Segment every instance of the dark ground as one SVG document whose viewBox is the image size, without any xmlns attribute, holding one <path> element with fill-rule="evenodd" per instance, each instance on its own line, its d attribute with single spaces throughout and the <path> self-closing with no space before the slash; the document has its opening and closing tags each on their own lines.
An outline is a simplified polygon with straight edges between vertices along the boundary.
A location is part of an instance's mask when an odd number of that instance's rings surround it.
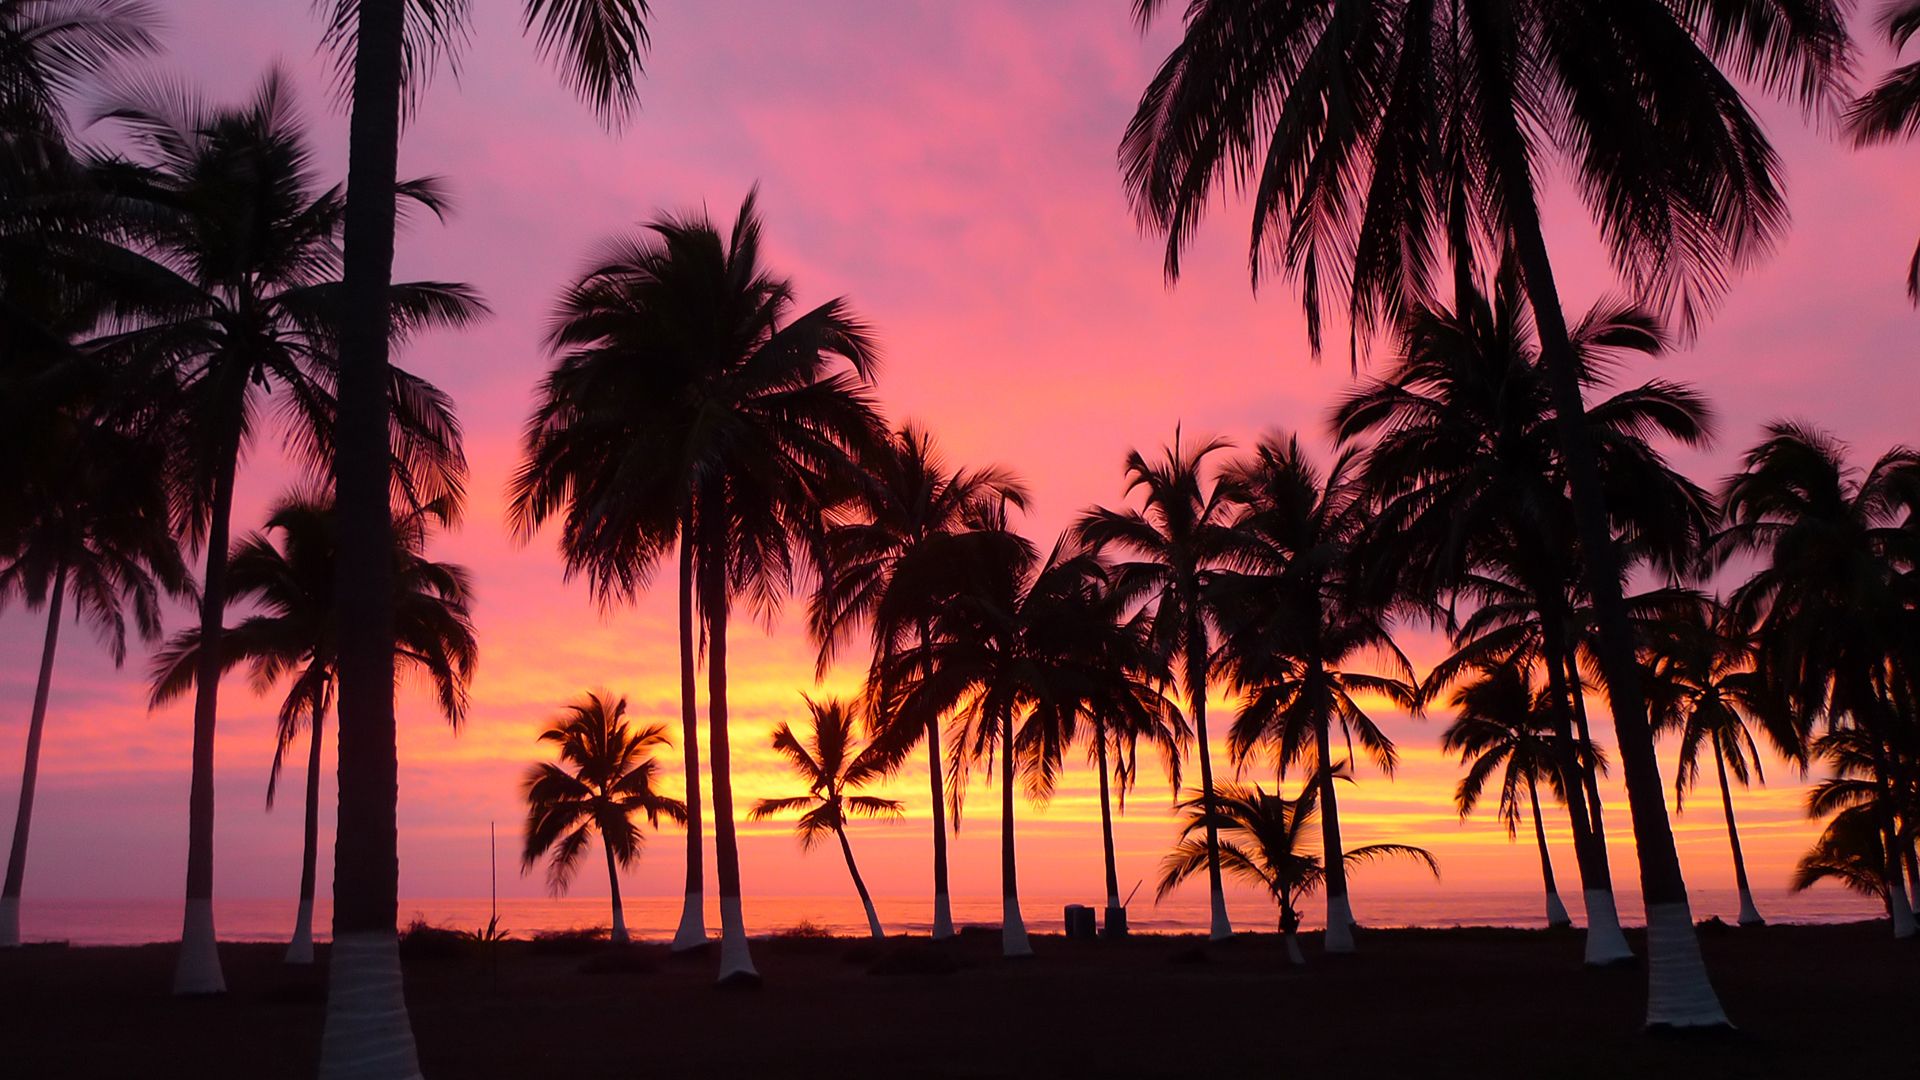
<svg viewBox="0 0 1920 1080">
<path fill-rule="evenodd" d="M 879 947 L 849 939 L 770 939 L 753 943 L 765 987 L 749 993 L 713 989 L 714 955 L 669 958 L 662 947 L 558 953 L 511 941 L 489 962 L 479 944 L 446 944 L 408 959 L 408 990 L 424 1071 L 433 1080 L 553 1077 L 1281 1077 L 1690 1077 L 1920 1077 L 1920 947 L 1894 943 L 1885 922 L 1832 927 L 1709 928 L 1701 934 L 1717 987 L 1740 1030 L 1732 1035 L 1650 1036 L 1641 1031 L 1644 970 L 1583 970 L 1578 934 L 1499 930 L 1367 931 L 1355 957 L 1325 958 L 1307 937 L 1308 968 L 1285 968 L 1277 938 L 1255 934 L 1215 948 L 1190 937 L 1138 937 L 1116 945 L 1037 937 L 1035 960 L 1001 961 L 997 931 L 966 933 L 947 948 L 908 938 Z M 229 994 L 218 1000 L 178 1000 L 167 995 L 174 947 L 74 948 L 38 946 L 0 955 L 0 1075 L 14 1080 L 106 1077 L 311 1078 L 321 1029 L 322 973 L 284 970 L 278 945 L 224 945 Z"/>
</svg>

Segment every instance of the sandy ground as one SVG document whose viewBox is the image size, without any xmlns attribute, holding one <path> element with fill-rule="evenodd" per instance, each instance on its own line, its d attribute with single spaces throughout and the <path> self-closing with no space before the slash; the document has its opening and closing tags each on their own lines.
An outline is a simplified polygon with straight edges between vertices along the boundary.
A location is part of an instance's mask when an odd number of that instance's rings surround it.
<svg viewBox="0 0 1920 1080">
<path fill-rule="evenodd" d="M 1740 1031 L 1724 1036 L 1654 1037 L 1640 1031 L 1644 970 L 1584 970 L 1578 934 L 1476 929 L 1363 932 L 1358 956 L 1326 958 L 1308 935 L 1308 967 L 1286 968 L 1276 937 L 1254 934 L 1212 948 L 1191 937 L 1137 937 L 1117 944 L 1036 937 L 1034 960 L 1002 961 L 996 931 L 971 931 L 943 947 L 922 940 L 770 939 L 753 943 L 765 986 L 746 993 L 713 989 L 713 955 L 669 957 L 662 947 L 560 953 L 513 941 L 488 954 L 478 945 L 446 945 L 408 958 L 408 990 L 424 1071 L 433 1080 L 554 1077 L 1282 1077 L 1789 1077 L 1920 1076 L 1920 946 L 1895 944 L 1884 922 L 1832 927 L 1709 928 L 1702 937 L 1717 986 Z M 284 969 L 278 946 L 223 946 L 230 993 L 219 1000 L 178 1000 L 166 995 L 174 948 L 28 948 L 0 955 L 0 1074 L 10 1078 L 159 1077 L 312 1077 L 321 1024 L 323 972 Z"/>
</svg>

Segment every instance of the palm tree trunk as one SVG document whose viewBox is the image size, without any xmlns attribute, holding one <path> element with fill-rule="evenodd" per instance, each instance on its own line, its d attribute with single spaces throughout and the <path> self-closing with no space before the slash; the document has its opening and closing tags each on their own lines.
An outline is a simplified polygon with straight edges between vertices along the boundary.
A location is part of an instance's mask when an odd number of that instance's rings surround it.
<svg viewBox="0 0 1920 1080">
<path fill-rule="evenodd" d="M 1884 857 L 1882 876 L 1887 888 L 1888 907 L 1895 939 L 1907 939 L 1916 936 L 1916 919 L 1902 871 L 1898 833 L 1895 817 L 1891 809 L 1891 791 L 1884 762 L 1875 762 L 1875 780 L 1879 792 L 1874 804 L 1881 832 Z"/>
<path fill-rule="evenodd" d="M 1550 929 L 1571 926 L 1571 921 L 1558 893 L 1537 792 L 1537 785 L 1533 775 L 1528 775 L 1528 790 L 1545 891 L 1547 924 Z"/>
<path fill-rule="evenodd" d="M 679 651 L 687 814 L 686 829 L 686 874 L 682 915 L 670 949 L 680 952 L 705 946 L 703 841 L 702 837 L 694 611 L 694 548 L 692 539 L 693 519 L 690 511 L 682 515 L 679 575 Z"/>
<path fill-rule="evenodd" d="M 1509 163 L 1505 204 L 1522 274 L 1532 306 L 1567 471 L 1586 584 L 1596 616 L 1599 660 L 1608 685 L 1618 748 L 1629 798 L 1648 924 L 1649 988 L 1648 1027 L 1722 1027 L 1729 1024 L 1706 971 L 1692 919 L 1685 883 L 1666 810 L 1658 760 L 1640 682 L 1637 657 L 1622 590 L 1621 571 L 1584 410 L 1576 360 L 1562 308 L 1517 130 L 1503 132 L 1497 153 Z"/>
<path fill-rule="evenodd" d="M 731 786 L 726 675 L 728 602 L 726 571 L 723 559 L 716 555 L 704 571 L 710 586 L 703 595 L 703 608 L 708 618 L 710 739 L 717 879 L 720 901 L 722 929 L 719 982 L 724 985 L 758 985 L 760 978 L 751 961 L 742 908 L 739 860 Z"/>
<path fill-rule="evenodd" d="M 948 844 L 945 825 L 945 799 L 943 785 L 939 717 L 927 719 L 925 736 L 928 752 L 933 842 L 934 904 L 931 935 L 934 940 L 946 940 L 955 935 L 950 903 Z M 925 662 L 925 675 L 932 674 L 932 660 L 929 652 L 931 641 L 931 629 L 923 622 L 920 628 L 920 644 Z"/>
<path fill-rule="evenodd" d="M 1233 933 L 1224 898 L 1223 880 L 1219 857 L 1219 846 L 1210 745 L 1206 724 L 1207 666 L 1207 645 L 1205 625 L 1196 612 L 1189 620 L 1187 639 L 1187 677 L 1190 711 L 1196 724 L 1206 830 L 1211 917 L 1209 939 L 1215 941 L 1230 939 Z"/>
<path fill-rule="evenodd" d="M 618 865 L 612 847 L 605 842 L 605 830 L 602 829 L 602 844 L 606 859 L 609 878 L 612 926 L 611 931 L 611 941 L 617 945 L 628 945 L 631 940 L 624 916 L 624 911 L 618 873 Z"/>
<path fill-rule="evenodd" d="M 312 716 L 304 808 L 302 873 L 296 927 L 285 957 L 285 963 L 300 965 L 312 964 L 315 958 L 312 929 L 316 886 L 319 806 L 324 726 L 325 698 L 322 690 L 312 694 Z"/>
<path fill-rule="evenodd" d="M 1597 781 L 1597 771 L 1589 760 L 1581 759 L 1580 778 L 1585 788 L 1590 816 L 1591 832 L 1601 853 L 1606 853 L 1606 827 L 1604 817 L 1604 803 Z M 1575 730 L 1583 746 L 1594 746 L 1589 724 L 1583 685 L 1579 682 L 1576 662 L 1570 652 L 1562 661 L 1568 675 L 1568 684 Z"/>
<path fill-rule="evenodd" d="M 1322 843 L 1327 904 L 1325 952 L 1341 954 L 1354 952 L 1353 921 L 1345 874 L 1331 753 L 1329 724 L 1317 724 L 1316 743 L 1320 771 Z"/>
<path fill-rule="evenodd" d="M 336 600 L 338 626 L 338 806 L 334 879 L 334 930 L 319 1074 L 322 1080 L 412 1080 L 421 1076 L 405 997 L 396 930 L 398 871 L 397 840 L 398 762 L 394 707 L 388 357 L 403 45 L 403 0 L 359 0 L 352 89 L 335 464 L 338 542 Z"/>
<path fill-rule="evenodd" d="M 1905 859 L 1909 897 L 1920 896 L 1920 852 L 1916 852 L 1916 845 L 1910 841 L 1906 846 Z"/>
<path fill-rule="evenodd" d="M 219 681 L 223 670 L 222 656 L 230 521 L 239 443 L 237 427 L 221 439 L 206 546 L 207 552 L 200 614 L 200 651 L 197 664 L 191 760 L 188 862 L 182 936 L 172 988 L 176 995 L 224 994 L 225 984 L 217 947 L 212 906 L 214 822 L 214 745 Z"/>
<path fill-rule="evenodd" d="M 1761 926 L 1765 921 L 1754 904 L 1741 845 L 1738 835 L 1725 765 L 1718 739 L 1713 739 L 1714 760 L 1732 854 L 1740 906 L 1738 924 L 1742 926 Z"/>
<path fill-rule="evenodd" d="M 843 827 L 836 827 L 835 832 L 840 844 L 851 878 L 862 903 L 868 923 L 871 937 L 877 941 L 884 939 L 884 932 L 873 901 L 855 862 L 849 840 Z"/>
<path fill-rule="evenodd" d="M 1110 919 L 1112 912 L 1121 907 L 1118 890 L 1116 856 L 1114 843 L 1109 791 L 1109 770 L 1105 731 L 1097 726 L 1094 734 L 1097 750 L 1097 761 L 1099 773 L 1099 793 L 1105 868 L 1106 904 Z"/>
<path fill-rule="evenodd" d="M 1556 738 L 1561 748 L 1561 768 L 1573 833 L 1577 866 L 1580 871 L 1586 919 L 1584 959 L 1589 966 L 1606 966 L 1631 962 L 1635 957 L 1621 930 L 1613 890 L 1602 815 L 1591 802 L 1597 790 L 1591 785 L 1591 770 L 1578 748 L 1591 743 L 1576 734 L 1579 695 L 1568 675 L 1564 614 L 1550 603 L 1544 590 L 1535 590 L 1541 601 L 1543 641 Z"/>
<path fill-rule="evenodd" d="M 67 566 L 62 562 L 57 566 L 48 603 L 48 616 L 24 760 L 18 808 L 3 888 L 0 892 L 0 948 L 20 946 L 19 907 L 37 777 L 38 763 L 49 696 L 67 575 Z"/>
<path fill-rule="evenodd" d="M 1002 825 L 1003 955 L 1009 957 L 1027 957 L 1033 955 L 1021 913 L 1018 896 L 1014 823 L 1015 807 L 1014 787 L 1015 779 L 1013 710 L 1010 706 L 1005 708 L 1002 718 L 1001 756 L 1002 760 Z"/>
</svg>

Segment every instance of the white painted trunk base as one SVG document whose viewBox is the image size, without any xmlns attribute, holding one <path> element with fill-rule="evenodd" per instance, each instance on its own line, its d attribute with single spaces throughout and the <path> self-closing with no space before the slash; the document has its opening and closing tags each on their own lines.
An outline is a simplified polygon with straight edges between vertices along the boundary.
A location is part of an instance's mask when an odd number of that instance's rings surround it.
<svg viewBox="0 0 1920 1080">
<path fill-rule="evenodd" d="M 320 1080 L 422 1080 L 406 1005 L 397 936 L 390 931 L 349 933 L 336 936 L 332 946 L 329 965 L 329 981 L 319 1074 Z"/>
<path fill-rule="evenodd" d="M 1888 883 L 1890 892 L 1890 903 L 1893 931 L 1895 939 L 1908 939 L 1916 936 L 1916 922 L 1903 879 L 1896 874 Z"/>
<path fill-rule="evenodd" d="M 931 935 L 934 940 L 944 940 L 954 937 L 956 933 L 952 918 L 949 894 L 944 891 L 937 891 L 935 895 Z"/>
<path fill-rule="evenodd" d="M 1214 890 L 1211 894 L 1211 922 L 1209 938 L 1214 941 L 1224 940 L 1232 937 L 1234 932 L 1228 914 L 1223 893 Z M 1117 899 L 1114 906 L 1118 906 Z"/>
<path fill-rule="evenodd" d="M 1635 957 L 1622 932 L 1613 894 L 1610 890 L 1588 889 L 1583 892 L 1587 919 L 1584 962 L 1589 965 L 1604 966 L 1631 961 Z"/>
<path fill-rule="evenodd" d="M 1752 927 L 1765 925 L 1765 918 L 1758 912 L 1749 889 L 1741 888 L 1739 892 L 1740 908 L 1738 918 L 1738 925 Z"/>
<path fill-rule="evenodd" d="M 871 936 L 874 940 L 883 940 L 885 936 L 883 928 L 874 905 L 870 899 L 863 899 L 863 904 L 868 922 Z"/>
<path fill-rule="evenodd" d="M 186 901 L 181 942 L 176 968 L 173 991 L 177 995 L 198 995 L 221 994 L 226 991 L 217 945 L 211 900 L 206 898 L 194 898 Z"/>
<path fill-rule="evenodd" d="M 720 956 L 719 981 L 724 982 L 737 979 L 749 979 L 757 982 L 760 977 L 751 960 L 740 897 L 722 895 L 720 903 L 722 930 Z"/>
<path fill-rule="evenodd" d="M 1651 1028 L 1706 1028 L 1731 1026 L 1711 984 L 1702 958 L 1688 903 L 1682 902 L 1651 905 L 1647 908 L 1649 988 L 1647 1026 Z"/>
<path fill-rule="evenodd" d="M 1571 919 L 1557 891 L 1551 891 L 1546 894 L 1546 913 L 1547 925 L 1551 928 L 1571 926 Z"/>
<path fill-rule="evenodd" d="M 681 952 L 702 947 L 708 943 L 704 920 L 704 897 L 701 891 L 685 893 L 682 913 L 678 928 L 670 947 L 673 952 Z"/>
<path fill-rule="evenodd" d="M 285 956 L 285 964 L 309 965 L 315 962 L 315 953 L 312 933 L 313 911 L 313 898 L 307 898 L 300 901 L 296 922 L 296 927 Z"/>
<path fill-rule="evenodd" d="M 1295 935 L 1287 934 L 1285 940 L 1287 953 L 1290 963 L 1296 966 L 1305 966 L 1306 960 Z"/>
<path fill-rule="evenodd" d="M 11 948 L 20 946 L 19 897 L 0 897 L 0 948 Z"/>
<path fill-rule="evenodd" d="M 629 944 L 631 939 L 624 916 L 623 904 L 616 903 L 612 904 L 612 918 L 611 941 L 616 944 Z"/>
<path fill-rule="evenodd" d="M 1329 896 L 1327 902 L 1327 925 L 1325 935 L 1325 951 L 1329 953 L 1351 953 L 1355 951 L 1353 931 L 1354 922 L 1348 897 L 1344 896 L 1335 897 Z"/>
<path fill-rule="evenodd" d="M 1007 957 L 1027 957 L 1033 955 L 1029 939 L 1024 924 L 1017 897 L 1008 896 L 1003 898 L 1003 955 Z"/>
</svg>

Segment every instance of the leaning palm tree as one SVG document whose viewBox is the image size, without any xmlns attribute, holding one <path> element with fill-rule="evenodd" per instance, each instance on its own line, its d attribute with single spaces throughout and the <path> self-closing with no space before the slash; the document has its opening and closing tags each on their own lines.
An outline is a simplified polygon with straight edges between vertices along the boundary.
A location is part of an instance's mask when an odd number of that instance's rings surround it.
<svg viewBox="0 0 1920 1080">
<path fill-rule="evenodd" d="M 19 912 L 41 749 L 61 619 L 70 601 L 76 618 L 92 624 L 118 667 L 125 659 L 129 613 L 136 633 L 148 641 L 160 635 L 160 595 L 188 596 L 192 584 L 172 534 L 161 462 L 151 442 L 66 414 L 57 426 L 65 438 L 38 446 L 40 462 L 26 471 L 30 482 L 6 497 L 19 511 L 19 521 L 0 533 L 0 611 L 18 599 L 29 608 L 46 607 L 47 623 L 29 723 L 17 812 L 0 903 L 0 948 L 20 944 Z"/>
<path fill-rule="evenodd" d="M 302 869 L 295 929 L 285 957 L 289 964 L 313 963 L 313 914 L 316 889 L 323 735 L 337 680 L 337 630 L 333 599 L 337 559 L 337 527 L 330 500 L 308 492 L 284 496 L 271 510 L 262 531 L 241 538 L 228 557 L 230 605 L 249 604 L 255 611 L 223 631 L 222 673 L 247 665 L 256 691 L 288 683 L 278 714 L 276 747 L 269 774 L 266 801 L 271 810 L 284 758 L 304 732 L 307 739 Z M 394 560 L 397 668 L 422 675 L 431 683 L 438 711 L 457 730 L 464 719 L 478 652 L 471 615 L 472 587 L 464 567 L 430 560 L 423 555 L 431 524 L 444 522 L 442 503 L 435 503 L 396 521 Z M 158 707 L 194 689 L 204 660 L 200 628 L 188 627 L 175 634 L 156 656 L 150 707 Z"/>
<path fill-rule="evenodd" d="M 562 519 L 562 548 L 603 594 L 622 595 L 639 587 L 677 533 L 706 640 L 716 857 L 722 916 L 721 982 L 755 981 L 742 917 L 728 740 L 727 628 L 736 599 L 769 619 L 820 552 L 812 542 L 826 513 L 858 489 L 859 467 L 885 440 L 885 430 L 865 388 L 878 357 L 866 327 L 837 299 L 796 315 L 793 285 L 764 266 L 756 196 L 748 194 L 729 233 L 702 216 L 658 218 L 641 237 L 617 240 L 563 296 L 548 340 L 557 362 L 544 381 L 513 487 L 511 514 L 523 536 L 551 516 Z M 683 692 L 692 647 L 683 621 Z"/>
<path fill-rule="evenodd" d="M 1135 449 L 1126 460 L 1127 493 L 1141 492 L 1143 507 L 1117 510 L 1100 507 L 1085 513 L 1074 528 L 1080 540 L 1114 561 L 1115 589 L 1122 597 L 1144 603 L 1150 640 L 1162 659 L 1179 674 L 1197 736 L 1202 800 L 1210 798 L 1214 784 L 1205 705 L 1213 657 L 1210 583 L 1232 556 L 1236 540 L 1228 521 L 1234 507 L 1232 489 L 1209 476 L 1209 458 L 1230 446 L 1224 440 L 1205 440 L 1196 447 L 1182 447 L 1179 429 L 1159 461 L 1150 461 Z M 1218 859 L 1208 864 L 1210 895 L 1210 939 L 1221 940 L 1232 935 Z"/>
<path fill-rule="evenodd" d="M 1920 59 L 1895 68 L 1884 76 L 1880 82 L 1850 105 L 1846 118 L 1848 130 L 1857 145 L 1874 145 L 1920 133 Z M 1878 21 L 1880 29 L 1897 54 L 1920 32 L 1920 0 L 1887 0 Z M 1908 294 L 1916 304 L 1920 304 L 1920 247 L 1916 247 L 1909 269 L 1907 284 Z"/>
<path fill-rule="evenodd" d="M 1531 814 L 1543 879 L 1548 928 L 1571 926 L 1571 920 L 1558 893 L 1537 789 L 1542 780 L 1557 794 L 1567 788 L 1562 770 L 1563 756 L 1554 743 L 1558 737 L 1547 697 L 1535 689 L 1529 666 L 1511 662 L 1483 667 L 1477 677 L 1456 686 L 1449 703 L 1456 711 L 1455 719 L 1442 734 L 1441 749 L 1458 755 L 1468 770 L 1457 785 L 1454 800 L 1463 820 L 1472 814 L 1492 779 L 1499 775 L 1497 812 L 1511 839 L 1517 835 L 1524 799 Z"/>
<path fill-rule="evenodd" d="M 390 292 L 397 220 L 397 162 L 402 117 L 415 105 L 433 66 L 464 42 L 465 0 L 326 0 L 327 35 L 350 104 L 348 225 L 345 238 L 340 404 L 345 423 L 336 464 L 342 531 L 343 668 L 340 692 L 341 811 L 335 884 L 335 942 L 319 1075 L 360 1080 L 410 1080 L 420 1072 L 403 995 L 397 945 L 396 733 L 391 692 L 390 591 L 383 579 L 390 523 L 385 501 L 391 471 L 384 438 L 390 404 L 382 389 L 387 379 L 392 315 L 383 298 Z M 635 106 L 648 17 L 647 0 L 524 0 L 525 29 L 536 31 L 540 52 L 559 61 L 565 83 L 592 102 L 603 120 L 617 121 Z"/>
<path fill-rule="evenodd" d="M 854 732 L 853 710 L 837 699 L 817 702 L 807 698 L 812 730 L 804 742 L 784 721 L 772 733 L 772 749 L 787 761 L 790 771 L 808 784 L 807 795 L 759 800 L 749 812 L 748 820 L 759 820 L 794 811 L 802 812 L 794 827 L 806 851 L 831 834 L 838 842 L 867 919 L 872 939 L 883 940 L 884 932 L 869 891 L 857 867 L 845 826 L 851 818 L 900 820 L 904 805 L 896 800 L 852 792 L 884 776 L 885 763 L 863 747 Z"/>
<path fill-rule="evenodd" d="M 104 111 L 130 135 L 131 156 L 99 162 L 102 184 L 118 199 L 141 210 L 130 227 L 139 254 L 171 279 L 169 312 L 104 339 L 97 348 L 129 369 L 165 365 L 179 389 L 168 403 L 176 508 L 191 546 L 207 553 L 199 618 L 203 648 L 195 699 L 186 904 L 175 992 L 216 994 L 224 989 L 213 926 L 213 751 L 228 576 L 229 535 L 236 471 L 273 391 L 285 440 L 317 479 L 324 477 L 346 420 L 338 411 L 336 351 L 343 294 L 338 278 L 345 198 L 339 188 L 321 188 L 308 138 L 284 78 L 274 72 L 245 107 L 218 110 L 161 83 L 119 92 Z M 394 368 L 381 382 L 394 407 L 382 441 L 383 460 L 394 463 L 395 490 L 382 496 L 416 504 L 460 496 L 466 468 L 450 400 L 429 385 Z M 386 290 L 394 334 L 474 321 L 485 309 L 465 285 L 418 281 Z M 438 203 L 432 184 L 406 186 L 430 207 Z"/>
<path fill-rule="evenodd" d="M 1311 851 L 1308 839 L 1317 820 L 1319 798 L 1326 786 L 1323 776 L 1310 776 L 1298 797 L 1291 799 L 1253 787 L 1226 785 L 1216 794 L 1213 827 L 1222 837 L 1217 847 L 1224 866 L 1234 876 L 1267 889 L 1279 908 L 1279 927 L 1293 965 L 1306 963 L 1297 941 L 1301 905 L 1329 880 L 1329 868 L 1320 855 Z M 1186 815 L 1180 840 L 1163 861 L 1157 896 L 1163 899 L 1204 866 L 1210 856 L 1208 845 L 1194 834 L 1205 832 L 1207 810 L 1201 799 L 1187 799 L 1178 805 Z M 1339 863 L 1342 875 L 1372 860 L 1400 856 L 1420 861 L 1438 878 L 1438 863 L 1430 852 L 1415 846 L 1393 843 L 1369 844 L 1344 852 Z"/>
<path fill-rule="evenodd" d="M 522 857 L 522 873 L 528 872 L 544 858 L 548 861 L 547 882 L 554 895 L 563 895 L 591 838 L 597 833 L 605 853 L 612 908 L 612 939 L 617 945 L 630 943 L 621 898 L 618 870 L 636 863 L 645 837 L 632 816 L 642 812 L 654 828 L 662 817 L 684 822 L 686 805 L 654 789 L 660 766 L 648 752 L 670 744 L 664 724 L 652 724 L 635 730 L 625 721 L 626 700 L 591 691 L 567 708 L 538 738 L 558 745 L 559 763 L 542 761 L 529 768 L 522 786 L 528 809 Z"/>
<path fill-rule="evenodd" d="M 1815 108 L 1843 91 L 1850 51 L 1839 0 L 1615 3 L 1610 0 L 1394 0 L 1357 6 L 1331 0 L 1198 0 L 1185 6 L 1185 33 L 1145 91 L 1119 150 L 1131 200 L 1142 222 L 1166 237 L 1170 277 L 1217 187 L 1252 191 L 1254 279 L 1276 269 L 1301 280 L 1310 340 L 1318 345 L 1326 302 L 1341 290 L 1355 342 L 1388 327 L 1467 254 L 1513 248 L 1531 300 L 1569 477 L 1571 500 L 1635 825 L 1650 933 L 1649 1026 L 1722 1026 L 1727 1022 L 1700 958 L 1638 677 L 1634 639 L 1622 601 L 1622 574 L 1582 410 L 1573 350 L 1540 213 L 1542 179 L 1556 169 L 1571 177 L 1597 221 L 1613 260 L 1635 290 L 1696 319 L 1724 286 L 1728 271 L 1764 252 L 1786 221 L 1777 157 L 1733 79 L 1744 79 Z M 1165 0 L 1134 0 L 1135 16 L 1145 26 L 1169 7 Z"/>
<path fill-rule="evenodd" d="M 877 612 L 903 606 L 888 600 L 905 564 L 939 556 L 942 539 L 977 526 L 982 515 L 998 505 L 1026 508 L 1027 490 L 1012 473 L 1000 467 L 954 468 L 945 463 L 928 431 L 908 423 L 894 432 L 891 440 L 864 464 L 868 474 L 853 500 L 832 522 L 824 538 L 821 582 L 810 604 L 809 629 L 820 643 L 819 666 L 822 673 L 840 645 L 864 623 L 869 628 L 874 650 L 874 668 L 885 668 L 887 654 L 904 642 L 928 645 L 928 625 L 892 625 L 875 618 Z M 934 717 L 916 731 L 897 730 L 889 717 L 876 717 L 888 754 L 903 756 L 923 737 L 927 748 L 933 843 L 934 904 L 931 935 L 937 940 L 954 936 L 948 881 L 948 852 L 939 719 Z"/>
</svg>

